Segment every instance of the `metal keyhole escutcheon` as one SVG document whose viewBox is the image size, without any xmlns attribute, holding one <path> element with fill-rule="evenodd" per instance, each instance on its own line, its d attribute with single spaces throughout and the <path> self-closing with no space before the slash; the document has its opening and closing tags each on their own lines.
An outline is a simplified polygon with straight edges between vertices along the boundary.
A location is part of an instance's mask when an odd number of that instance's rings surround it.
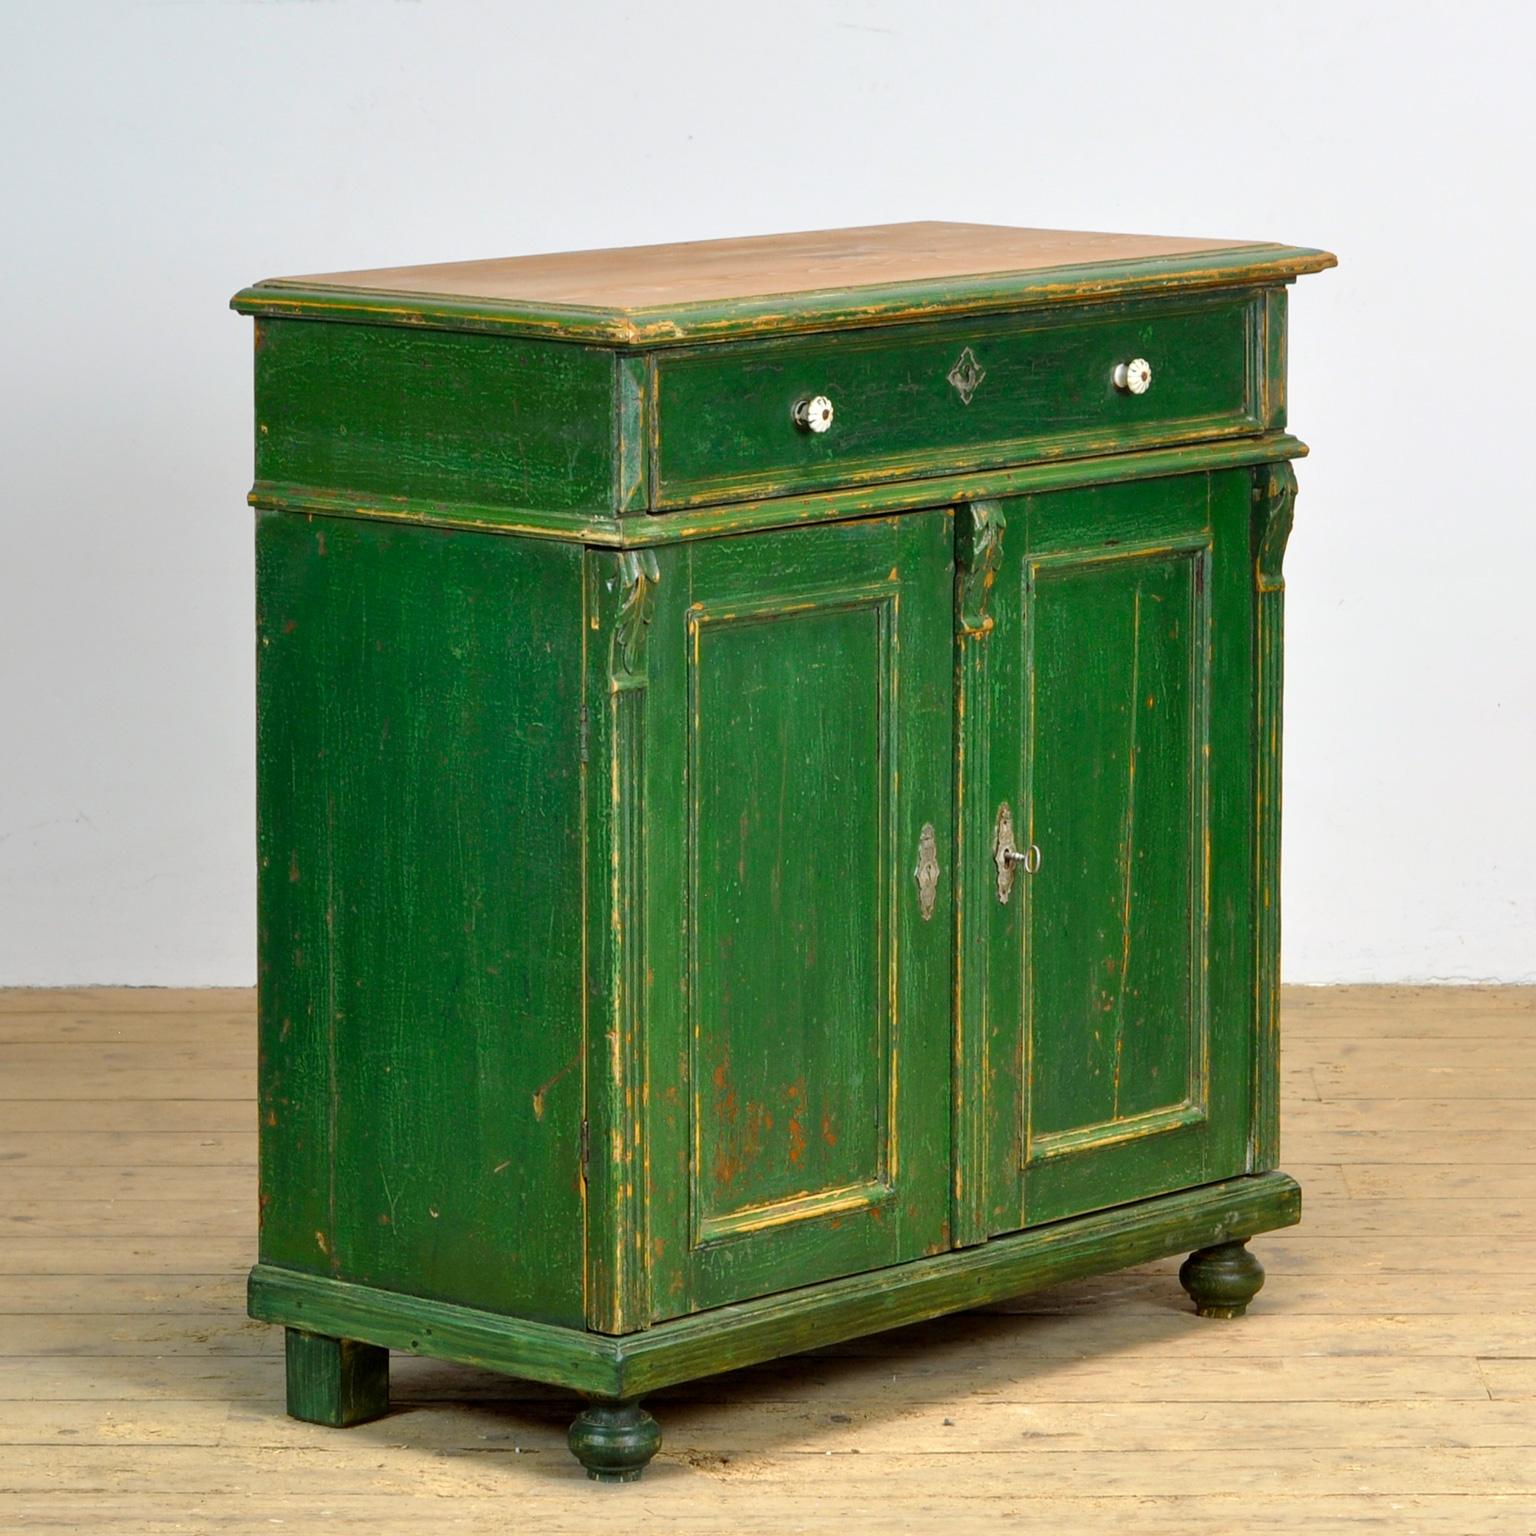
<svg viewBox="0 0 1536 1536">
<path fill-rule="evenodd" d="M 999 808 L 995 824 L 993 856 L 997 874 L 997 900 L 1006 906 L 1011 896 L 1016 872 L 1021 867 L 1026 874 L 1035 874 L 1040 867 L 1041 855 L 1038 846 L 1032 843 L 1022 850 L 1015 846 L 1013 821 L 1010 806 L 1004 801 Z"/>
</svg>

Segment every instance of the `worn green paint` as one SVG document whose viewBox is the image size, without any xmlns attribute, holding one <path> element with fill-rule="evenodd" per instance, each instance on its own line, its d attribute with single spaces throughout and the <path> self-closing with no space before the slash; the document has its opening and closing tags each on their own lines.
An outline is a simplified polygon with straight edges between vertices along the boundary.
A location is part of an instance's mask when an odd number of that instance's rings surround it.
<svg viewBox="0 0 1536 1536">
<path fill-rule="evenodd" d="M 261 321 L 256 355 L 257 475 L 253 498 L 259 505 L 318 511 L 352 510 L 585 539 L 644 511 L 743 501 L 954 472 L 1253 433 L 1269 408 L 1268 340 L 1274 327 L 1263 291 L 1092 306 L 689 349 L 656 359 L 589 346 L 377 325 Z M 829 392 L 839 404 L 833 428 L 821 435 L 794 430 L 789 411 L 797 397 Z M 1159 358 L 1155 388 L 1140 397 L 1116 390 L 1109 379 L 1114 362 L 1141 353 Z M 949 381 L 950 368 L 966 347 L 986 371 L 967 404 Z"/>
<path fill-rule="evenodd" d="M 954 795 L 955 905 L 953 1077 L 952 1232 L 957 1245 L 983 1241 L 989 1232 L 985 1170 L 989 1165 L 988 1138 L 994 1127 L 992 1073 L 995 1049 L 989 1042 L 991 950 L 996 870 L 992 846 L 999 802 L 990 797 L 996 694 L 990 663 L 999 617 L 995 593 L 1008 533 L 1005 506 L 996 500 L 977 500 L 959 507 L 956 526 Z M 1001 619 L 1008 627 L 1014 603 Z"/>
<path fill-rule="evenodd" d="M 644 854 L 649 948 L 650 1254 L 653 1316 L 665 1317 L 777 1288 L 786 1272 L 806 1281 L 909 1259 L 947 1242 L 949 934 L 951 768 L 942 740 L 951 708 L 951 515 L 937 511 L 661 549 L 648 659 L 646 765 L 631 792 L 646 804 L 648 825 L 678 833 L 648 838 Z M 923 825 L 935 827 L 940 875 L 933 918 L 922 920 L 913 872 Z"/>
<path fill-rule="evenodd" d="M 1282 735 L 1284 584 L 1282 564 L 1293 521 L 1297 483 L 1289 463 L 1282 463 L 1253 473 L 1252 563 L 1256 599 L 1254 617 L 1256 664 L 1253 798 L 1255 834 L 1253 893 L 1254 995 L 1254 1110 L 1247 1167 L 1251 1172 L 1277 1166 L 1279 1154 L 1280 794 Z"/>
<path fill-rule="evenodd" d="M 1021 546 L 1020 708 L 1010 727 L 1018 744 L 1023 833 L 1045 856 L 1025 891 L 1020 1055 L 1024 1081 L 1024 1219 L 1046 1219 L 1238 1173 L 1244 1168 L 1252 1043 L 1248 927 L 1231 916 L 1246 909 L 1251 876 L 1248 789 L 1252 726 L 1247 474 L 1232 473 L 1062 493 L 1031 500 Z"/>
<path fill-rule="evenodd" d="M 612 1483 L 635 1482 L 662 1445 L 662 1435 L 654 1417 L 634 1402 L 618 1404 L 593 1403 L 577 1415 L 569 1430 L 568 1445 L 592 1480 Z"/>
<path fill-rule="evenodd" d="M 654 551 L 588 553 L 583 564 L 584 774 L 586 969 L 589 1212 L 587 1262 L 588 1321 L 592 1327 L 617 1334 L 645 1324 L 649 1317 L 645 1099 L 649 1092 L 647 1011 L 653 989 L 643 885 L 646 833 L 653 816 L 642 789 L 650 710 L 647 695 L 647 670 L 659 567 Z"/>
<path fill-rule="evenodd" d="M 664 355 L 656 369 L 656 508 L 670 508 L 878 479 L 907 479 L 934 471 L 1092 452 L 1111 442 L 1118 447 L 1257 431 L 1259 403 L 1251 357 L 1263 319 L 1263 303 L 1222 294 L 1213 299 L 1055 310 L 1041 314 L 888 328 L 693 349 Z M 1158 358 L 1155 387 L 1139 396 L 1115 389 L 1111 377 L 1114 364 L 1141 355 Z M 795 400 L 826 393 L 837 408 L 831 429 L 819 434 L 788 428 Z M 983 372 L 967 403 L 950 380 L 950 370 L 967 347 Z"/>
<path fill-rule="evenodd" d="M 388 326 L 327 325 L 277 320 L 260 323 L 256 356 L 256 485 L 293 487 L 418 504 L 463 500 L 492 509 L 533 508 L 565 514 L 614 505 L 617 402 L 614 354 L 601 349 L 434 331 L 410 333 Z"/>
<path fill-rule="evenodd" d="M 1060 1222 L 878 1271 L 801 1287 L 657 1324 L 622 1337 L 531 1322 L 519 1318 L 262 1265 L 253 1270 L 248 1290 L 251 1317 L 306 1329 L 327 1330 L 378 1345 L 560 1385 L 602 1401 L 633 1400 L 672 1385 L 1024 1294 L 1073 1280 L 1286 1227 L 1300 1220 L 1301 1198 L 1296 1183 L 1281 1173 L 1242 1177 Z"/>
<path fill-rule="evenodd" d="M 1263 296 L 1263 313 L 1257 330 L 1258 350 L 1258 378 L 1261 419 L 1266 430 L 1282 431 L 1287 423 L 1288 295 L 1284 287 L 1266 289 Z"/>
<path fill-rule="evenodd" d="M 372 523 L 266 514 L 258 522 L 261 1255 L 265 1262 L 567 1323 L 581 1320 L 583 1223 L 578 1141 L 582 1111 L 579 655 L 573 647 L 582 555 L 574 548 Z"/>
<path fill-rule="evenodd" d="M 350 1339 L 312 1333 L 292 1326 L 285 1330 L 286 1409 L 294 1418 L 331 1427 L 348 1427 L 380 1417 L 388 1410 L 389 1386 L 389 1355 L 387 1349 Z"/>
<path fill-rule="evenodd" d="M 616 386 L 614 459 L 616 480 L 614 506 L 619 514 L 645 510 L 649 504 L 652 473 L 652 422 L 654 418 L 654 371 L 652 363 L 644 354 L 620 353 L 615 358 L 615 380 Z"/>
<path fill-rule="evenodd" d="M 1204 997 L 1208 822 L 1205 747 L 1211 727 L 1206 659 L 1211 652 L 1210 543 L 1198 523 L 1192 531 L 1177 521 L 1168 541 L 1090 548 L 1028 561 L 1026 700 L 1020 726 L 1025 763 L 1024 835 L 1053 855 L 1026 888 L 1028 987 L 1024 1056 L 1028 1069 L 1026 1165 L 1058 1156 L 1090 1156 L 1108 1141 L 1204 1119 L 1207 1010 Z M 1100 1185 L 1095 1197 L 1113 1204 L 1118 1187 Z"/>
<path fill-rule="evenodd" d="M 1179 1282 L 1194 1301 L 1199 1316 L 1228 1320 L 1243 1316 L 1253 1298 L 1263 1286 L 1265 1275 L 1262 1265 L 1243 1240 L 1225 1242 L 1193 1252 L 1180 1267 Z"/>
<path fill-rule="evenodd" d="M 1285 433 L 1285 279 L 1332 259 L 1276 247 L 1204 258 L 643 313 L 548 314 L 262 287 L 236 301 L 263 318 L 257 358 L 262 1235 L 250 1310 L 287 1326 L 291 1411 L 334 1424 L 384 1411 L 390 1347 L 567 1385 L 609 1406 L 574 1432 L 588 1466 L 628 1475 L 656 1448 L 635 1400 L 667 1384 L 1188 1248 L 1187 1284 L 1204 1310 L 1241 1310 L 1257 1270 L 1240 1241 L 1298 1217 L 1296 1186 L 1276 1172 L 1281 562 L 1302 445 Z M 999 902 L 992 838 L 1002 803 L 1043 862 Z M 839 432 L 814 442 L 788 424 L 793 396 L 836 394 Z M 1108 389 L 1108 359 L 1153 355 L 1154 390 L 1137 400 Z M 987 374 L 966 406 L 945 377 L 965 345 Z M 929 918 L 915 874 L 928 827 L 939 871 Z"/>
<path fill-rule="evenodd" d="M 979 928 L 961 950 L 958 1072 L 984 1092 L 957 1112 L 973 1120 L 974 1165 L 956 1172 L 972 1187 L 979 1222 L 991 1233 L 1235 1174 L 1246 1168 L 1252 1053 L 1249 784 L 1252 723 L 1248 471 L 1061 490 L 999 504 L 1006 523 L 984 637 L 960 639 L 977 659 L 964 675 L 959 798 L 975 847 L 1009 805 L 1017 844 L 1041 849 L 1039 873 L 1018 876 L 1008 904 L 999 901 L 992 859 L 977 857 L 960 896 Z"/>
<path fill-rule="evenodd" d="M 1117 483 L 1227 466 L 1259 464 L 1305 456 L 1307 447 L 1292 435 L 1277 433 L 1104 454 L 1088 458 L 1056 458 L 1038 463 L 1000 466 L 910 480 L 843 487 L 821 492 L 769 496 L 732 504 L 671 512 L 664 516 L 620 518 L 601 513 L 565 512 L 523 508 L 508 510 L 456 503 L 352 496 L 344 492 L 259 483 L 247 499 L 258 509 L 461 528 L 516 537 L 535 537 L 580 543 L 586 547 L 634 549 L 740 533 L 813 524 L 974 499 L 1007 497 L 1060 486 Z"/>
</svg>

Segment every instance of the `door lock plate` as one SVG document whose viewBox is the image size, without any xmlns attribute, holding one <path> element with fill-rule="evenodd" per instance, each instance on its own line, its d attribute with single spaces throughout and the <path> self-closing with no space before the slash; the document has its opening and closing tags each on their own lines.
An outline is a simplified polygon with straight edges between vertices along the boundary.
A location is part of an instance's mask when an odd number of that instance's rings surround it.
<svg viewBox="0 0 1536 1536">
<path fill-rule="evenodd" d="M 1007 904 L 1012 893 L 1016 872 L 1021 866 L 1026 874 L 1034 874 L 1040 866 L 1040 851 L 1033 843 L 1021 851 L 1015 846 L 1013 821 L 1009 804 L 1005 801 L 999 807 L 994 830 L 993 857 L 997 875 L 997 898 L 1000 904 Z"/>
</svg>

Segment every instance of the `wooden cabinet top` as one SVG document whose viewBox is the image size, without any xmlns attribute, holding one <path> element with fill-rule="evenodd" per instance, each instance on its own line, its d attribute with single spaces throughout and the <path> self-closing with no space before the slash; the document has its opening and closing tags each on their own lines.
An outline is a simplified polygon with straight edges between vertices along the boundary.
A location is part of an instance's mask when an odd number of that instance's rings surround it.
<svg viewBox="0 0 1536 1536">
<path fill-rule="evenodd" d="M 1336 264 L 1329 252 L 1264 242 L 1047 230 L 947 222 L 915 222 L 813 232 L 412 266 L 268 279 L 236 295 L 233 307 L 245 313 L 485 330 L 632 346 L 641 346 L 798 331 L 1210 287 L 1283 282 Z"/>
</svg>

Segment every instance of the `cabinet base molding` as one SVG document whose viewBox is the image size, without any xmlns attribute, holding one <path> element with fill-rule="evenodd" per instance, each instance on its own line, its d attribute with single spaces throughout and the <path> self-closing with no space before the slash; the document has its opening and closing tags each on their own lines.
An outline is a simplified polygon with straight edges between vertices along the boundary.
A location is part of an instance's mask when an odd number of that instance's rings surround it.
<svg viewBox="0 0 1536 1536">
<path fill-rule="evenodd" d="M 1300 1219 L 1300 1189 L 1288 1175 L 1273 1172 L 1244 1176 L 1030 1229 L 978 1246 L 675 1319 L 631 1335 L 611 1336 L 526 1320 L 266 1265 L 256 1265 L 249 1280 L 249 1315 L 336 1343 L 354 1342 L 468 1364 L 571 1389 L 604 1404 L 630 1404 L 659 1388 L 1009 1298 L 1085 1276 L 1108 1272 L 1179 1253 L 1237 1246 L 1252 1235 L 1294 1224 Z"/>
</svg>

